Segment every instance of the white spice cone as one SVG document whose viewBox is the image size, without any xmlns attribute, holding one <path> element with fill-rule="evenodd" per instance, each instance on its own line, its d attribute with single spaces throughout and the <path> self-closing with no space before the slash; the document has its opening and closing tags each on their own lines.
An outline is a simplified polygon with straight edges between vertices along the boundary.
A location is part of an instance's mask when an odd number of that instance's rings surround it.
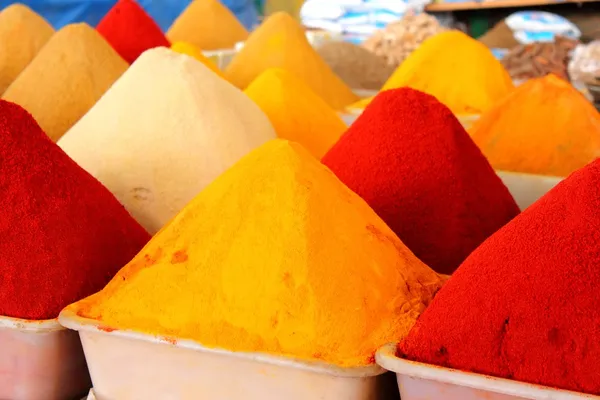
<svg viewBox="0 0 600 400">
<path fill-rule="evenodd" d="M 193 58 L 164 48 L 156 48 L 145 52 L 82 119 L 69 130 L 58 143 L 69 156 L 106 186 L 122 203 L 137 221 L 153 234 L 180 211 L 187 203 L 218 176 L 251 150 L 276 137 L 275 132 L 268 119 L 258 107 L 239 90 Z"/>
</svg>

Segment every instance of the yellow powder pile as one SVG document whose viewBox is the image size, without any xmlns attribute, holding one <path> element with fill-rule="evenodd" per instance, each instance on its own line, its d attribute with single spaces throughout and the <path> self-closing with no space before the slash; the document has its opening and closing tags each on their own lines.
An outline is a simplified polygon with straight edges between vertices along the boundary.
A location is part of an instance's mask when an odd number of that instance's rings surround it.
<svg viewBox="0 0 600 400">
<path fill-rule="evenodd" d="M 244 89 L 263 72 L 270 68 L 282 68 L 291 72 L 303 81 L 332 107 L 336 110 L 340 110 L 359 99 L 352 91 L 330 68 L 309 43 L 302 27 L 292 17 L 285 13 L 280 12 L 272 15 L 258 28 L 251 34 L 244 46 L 227 67 L 225 71 L 226 77 L 238 87 Z"/>
<path fill-rule="evenodd" d="M 387 90 L 407 86 L 432 95 L 447 106 L 457 115 L 479 114 L 485 111 L 511 91 L 514 87 L 509 74 L 486 46 L 474 39 L 459 31 L 447 31 L 436 35 L 428 39 L 416 50 L 409 55 L 388 80 L 382 90 Z M 368 99 L 358 103 L 355 107 L 364 108 L 372 99 Z"/>
<path fill-rule="evenodd" d="M 343 366 L 358 366 L 373 362 L 372 356 L 379 346 L 405 336 L 442 284 L 442 278 L 416 258 L 369 206 L 299 145 L 275 139 L 260 147 L 218 178 L 194 199 L 100 292 L 72 306 L 72 310 L 81 316 L 101 321 L 103 326 L 195 340 L 203 345 L 237 351 L 264 352 L 309 359 L 317 359 Z"/>
<path fill-rule="evenodd" d="M 334 110 L 302 81 L 286 70 L 273 68 L 266 70 L 244 91 L 268 116 L 280 138 L 297 142 L 301 144 L 319 159 L 331 148 L 348 127 Z"/>
<path fill-rule="evenodd" d="M 233 48 L 237 42 L 244 41 L 248 36 L 248 32 L 245 28 L 237 19 L 233 13 L 218 0 L 194 0 L 173 23 L 167 33 L 167 37 L 171 43 L 181 41 L 190 43 L 202 50 L 213 50 Z"/>
<path fill-rule="evenodd" d="M 59 146 L 81 166 L 106 186 L 146 230 L 153 234 L 172 218 L 209 183 L 254 148 L 277 136 L 267 117 L 247 96 L 192 57 L 180 54 L 166 48 L 156 48 L 144 52 L 103 97 L 59 142 Z"/>
<path fill-rule="evenodd" d="M 222 72 L 213 61 L 208 58 L 195 46 L 189 43 L 183 42 L 176 42 L 171 45 L 171 49 L 176 52 L 190 56 L 194 58 L 202 63 L 218 75 L 223 78 L 225 77 Z"/>
<path fill-rule="evenodd" d="M 19 104 L 33 115 L 36 120 L 52 140 L 56 141 L 76 122 L 87 112 L 122 73 L 127 69 L 128 65 L 102 37 L 99 33 L 86 24 L 66 25 L 53 36 L 34 59 L 8 88 L 2 97 L 6 100 Z"/>
<path fill-rule="evenodd" d="M 0 12 L 0 94 L 3 93 L 6 89 L 38 53 L 54 33 L 54 29 L 40 16 L 24 5 L 20 4 L 13 4 Z"/>
<path fill-rule="evenodd" d="M 548 75 L 543 78 L 532 79 L 517 88 L 509 95 L 481 116 L 470 129 L 470 133 L 496 170 L 502 170 L 557 176 L 566 176 L 589 163 L 600 156 L 600 115 L 589 101 L 576 89 L 570 84 L 554 75 Z"/>
</svg>

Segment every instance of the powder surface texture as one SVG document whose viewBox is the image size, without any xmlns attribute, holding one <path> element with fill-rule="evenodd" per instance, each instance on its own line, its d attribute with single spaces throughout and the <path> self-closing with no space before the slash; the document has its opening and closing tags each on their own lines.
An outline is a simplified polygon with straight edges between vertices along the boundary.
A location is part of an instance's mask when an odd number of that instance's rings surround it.
<svg viewBox="0 0 600 400">
<path fill-rule="evenodd" d="M 101 321 L 104 326 L 195 340 L 204 345 L 238 351 L 265 352 L 350 366 L 372 364 L 375 350 L 396 335 L 406 334 L 444 280 L 417 259 L 363 201 L 299 145 L 278 139 L 271 141 L 250 154 L 208 186 L 127 265 L 119 273 L 103 291 L 73 306 L 79 315 Z"/>
<path fill-rule="evenodd" d="M 556 176 L 566 176 L 600 156 L 600 115 L 594 107 L 580 92 L 567 82 L 553 75 L 549 75 L 543 78 L 532 79 L 517 88 L 509 95 L 481 116 L 470 129 L 470 134 L 496 169 L 501 170 Z"/>
<path fill-rule="evenodd" d="M 509 74 L 486 46 L 474 39 L 459 31 L 447 31 L 436 35 L 426 40 L 421 46 L 408 56 L 384 85 L 383 90 L 407 86 L 433 95 L 452 110 L 456 115 L 473 114 L 479 114 L 485 111 L 515 88 Z M 357 107 L 363 107 L 371 100 L 367 99 L 358 104 Z"/>
<path fill-rule="evenodd" d="M 158 25 L 144 10 L 135 0 L 119 0 L 97 25 L 96 29 L 128 63 L 132 63 L 145 51 L 151 48 L 160 47 L 169 47 L 170 44 Z"/>
<path fill-rule="evenodd" d="M 339 110 L 359 99 L 352 91 L 329 67 L 307 40 L 304 30 L 291 16 L 283 12 L 279 12 L 272 15 L 250 35 L 243 48 L 239 51 L 225 70 L 226 77 L 238 87 L 244 89 L 263 72 L 270 68 L 282 68 L 291 72 L 306 83 L 310 87 L 334 109 Z"/>
<path fill-rule="evenodd" d="M 408 358 L 434 364 L 549 386 L 600 395 L 600 309 L 598 305 L 598 290 L 600 283 L 600 161 L 594 161 L 565 180 L 482 244 L 460 267 L 437 296 L 400 347 L 401 353 Z"/>
<path fill-rule="evenodd" d="M 64 27 L 53 36 L 35 58 L 8 88 L 2 97 L 6 100 L 19 104 L 32 114 L 36 120 L 52 140 L 56 141 L 76 122 L 86 113 L 121 74 L 127 69 L 128 65 L 96 31 L 86 24 L 72 24 Z"/>
<path fill-rule="evenodd" d="M 483 241 L 519 213 L 517 205 L 507 189 L 451 111 L 432 96 L 409 88 L 403 88 L 382 92 L 323 158 L 323 162 L 347 185 L 365 200 L 420 259 L 438 272 L 451 273 Z"/>
<path fill-rule="evenodd" d="M 203 54 L 197 47 L 189 43 L 183 42 L 176 42 L 171 45 L 171 50 L 183 54 L 185 54 L 194 58 L 202 63 L 218 75 L 223 78 L 225 77 L 222 72 L 214 62 Z"/>
<path fill-rule="evenodd" d="M 17 105 L 0 100 L 0 237 L 0 316 L 37 320 L 56 318 L 62 308 L 103 288 L 121 267 L 133 257 L 151 238 L 105 187 L 82 169 L 45 135 L 31 115 Z"/>
<path fill-rule="evenodd" d="M 319 160 L 332 146 L 347 128 L 340 116 L 322 99 L 316 94 L 303 82 L 288 71 L 281 69 L 268 69 L 262 74 L 244 91 L 265 113 L 272 123 L 279 137 L 300 143 Z"/>
<path fill-rule="evenodd" d="M 262 111 L 242 92 L 215 74 L 202 64 L 191 57 L 163 48 L 155 48 L 144 53 L 113 86 L 99 102 L 58 143 L 76 162 L 98 179 L 113 193 L 136 219 L 152 234 L 156 232 L 177 213 L 210 182 L 251 150 L 276 136 L 274 129 Z"/>
<path fill-rule="evenodd" d="M 168 39 L 172 42 L 182 41 L 191 43 L 202 50 L 208 50 L 231 49 L 239 42 L 246 40 L 248 36 L 248 31 L 228 8 L 223 5 L 219 0 L 193 0 L 190 4 L 178 18 L 174 22 L 167 33 Z"/>
<path fill-rule="evenodd" d="M 54 32 L 53 28 L 40 16 L 24 5 L 20 4 L 13 4 L 0 12 L 0 94 L 4 92 L 6 89 L 31 61 L 50 38 Z"/>
</svg>

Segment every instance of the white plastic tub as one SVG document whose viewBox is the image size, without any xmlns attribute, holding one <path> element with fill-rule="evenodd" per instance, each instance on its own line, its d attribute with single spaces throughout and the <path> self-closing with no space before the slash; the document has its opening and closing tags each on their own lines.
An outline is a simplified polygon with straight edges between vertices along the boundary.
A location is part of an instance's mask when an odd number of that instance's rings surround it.
<svg viewBox="0 0 600 400">
<path fill-rule="evenodd" d="M 524 210 L 544 195 L 560 182 L 564 178 L 549 176 L 537 175 L 511 172 L 501 171 L 496 171 L 498 175 L 507 187 L 521 210 Z"/>
<path fill-rule="evenodd" d="M 381 348 L 376 355 L 377 363 L 388 370 L 396 373 L 400 394 L 402 400 L 511 400 L 522 399 L 545 400 L 565 400 L 600 399 L 600 397 L 578 393 L 488 376 L 460 371 L 416 362 L 407 361 L 396 356 L 396 344 L 391 344 Z"/>
<path fill-rule="evenodd" d="M 320 363 L 311 363 L 261 354 L 235 353 L 219 349 L 206 348 L 192 341 L 178 341 L 127 331 L 104 329 L 95 321 L 79 317 L 67 309 L 61 313 L 59 320 L 62 325 L 79 332 L 92 379 L 96 400 L 162 399 L 193 400 L 200 398 L 211 400 L 229 400 L 233 399 L 256 400 L 274 399 L 295 400 L 317 399 L 322 400 L 366 400 L 397 399 L 397 391 L 392 376 L 376 365 L 358 368 L 340 368 Z"/>
<path fill-rule="evenodd" d="M 80 341 L 76 333 L 69 331 L 60 325 L 56 319 L 40 321 L 31 321 L 6 317 L 0 317 L 0 399 L 23 400 L 59 400 L 80 398 L 90 389 L 91 383 Z"/>
</svg>

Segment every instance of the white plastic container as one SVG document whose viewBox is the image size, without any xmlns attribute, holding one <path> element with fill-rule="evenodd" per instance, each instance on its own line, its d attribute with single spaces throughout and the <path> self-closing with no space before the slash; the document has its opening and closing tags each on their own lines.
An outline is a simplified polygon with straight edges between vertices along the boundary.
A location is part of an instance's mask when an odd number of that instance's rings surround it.
<svg viewBox="0 0 600 400">
<path fill-rule="evenodd" d="M 541 400 L 567 400 L 600 399 L 600 397 L 562 390 L 483 375 L 471 373 L 405 360 L 396 356 L 396 344 L 391 344 L 383 347 L 376 354 L 377 363 L 388 370 L 396 373 L 400 394 L 402 400 L 520 400 L 524 399 Z"/>
<path fill-rule="evenodd" d="M 40 321 L 34 321 L 5 317 L 0 317 L 0 399 L 23 400 L 53 400 L 74 399 L 82 397 L 91 387 L 91 383 L 80 341 L 76 333 L 68 330 L 61 326 L 56 319 Z"/>
<path fill-rule="evenodd" d="M 95 321 L 79 317 L 67 309 L 60 314 L 59 320 L 62 325 L 79 332 L 92 379 L 96 400 L 162 399 L 193 400 L 200 398 L 211 400 L 229 400 L 233 399 L 256 400 L 274 399 L 295 400 L 317 399 L 322 400 L 368 400 L 397 399 L 397 392 L 392 376 L 376 365 L 358 368 L 340 368 L 321 363 L 313 363 L 261 354 L 235 353 L 220 349 L 206 348 L 193 341 L 178 341 L 127 331 L 104 329 Z"/>
<path fill-rule="evenodd" d="M 560 182 L 563 178 L 558 177 L 538 175 L 501 171 L 496 171 L 498 176 L 500 177 L 509 190 L 521 210 L 524 210 L 544 195 Z"/>
</svg>

